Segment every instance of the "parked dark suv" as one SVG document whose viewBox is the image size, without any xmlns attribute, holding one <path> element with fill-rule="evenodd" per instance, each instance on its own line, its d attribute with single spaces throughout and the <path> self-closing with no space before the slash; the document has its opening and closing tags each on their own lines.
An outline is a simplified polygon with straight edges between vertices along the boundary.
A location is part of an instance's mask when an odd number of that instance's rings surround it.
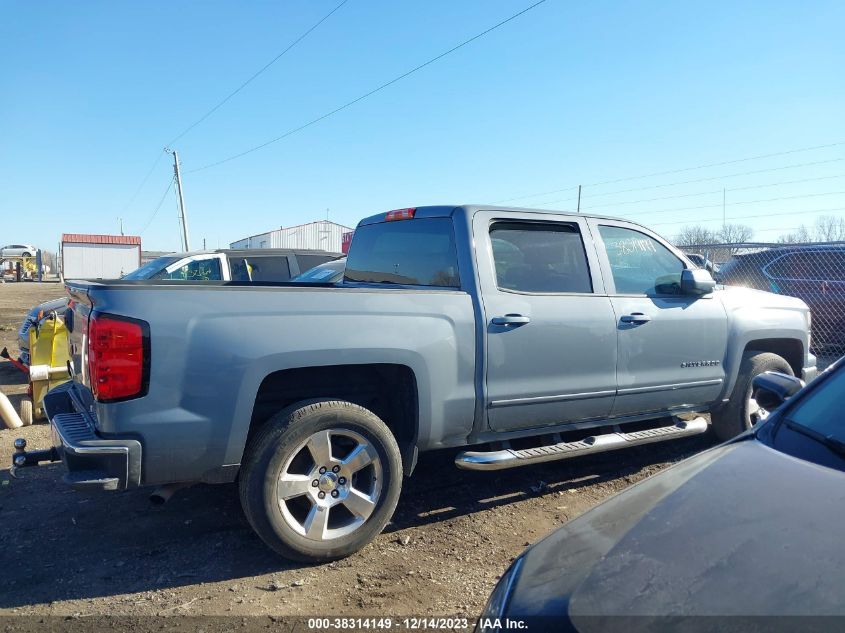
<svg viewBox="0 0 845 633">
<path fill-rule="evenodd" d="M 811 309 L 812 317 L 812 339 L 815 347 L 845 347 L 845 244 L 839 245 L 806 245 L 775 248 L 752 253 L 736 255 L 722 265 L 716 276 L 717 281 L 726 285 L 744 286 L 799 298 L 806 302 Z"/>
</svg>

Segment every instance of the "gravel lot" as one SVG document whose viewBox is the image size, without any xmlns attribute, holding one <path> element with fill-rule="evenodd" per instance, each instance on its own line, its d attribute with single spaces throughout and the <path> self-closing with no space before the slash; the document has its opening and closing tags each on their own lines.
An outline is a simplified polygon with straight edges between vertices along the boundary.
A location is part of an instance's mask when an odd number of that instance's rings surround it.
<svg viewBox="0 0 845 633">
<path fill-rule="evenodd" d="M 616 452 L 578 460 L 496 473 L 459 472 L 452 464 L 453 450 L 423 455 L 416 474 L 405 485 L 396 515 L 383 534 L 364 550 L 340 562 L 315 566 L 294 565 L 272 554 L 250 530 L 241 512 L 234 486 L 197 486 L 178 492 L 168 504 L 156 509 L 148 502 L 148 491 L 82 494 L 61 484 L 62 465 L 47 465 L 25 471 L 20 479 L 11 480 L 8 473 L 14 437 L 25 437 L 32 449 L 50 445 L 46 423 L 15 431 L 0 430 L 0 514 L 4 536 L 0 559 L 6 577 L 0 585 L 0 616 L 15 614 L 54 615 L 347 615 L 351 616 L 456 615 L 477 616 L 498 576 L 525 546 L 633 483 L 713 444 L 710 434 L 677 442 Z M 0 284 L 0 345 L 16 351 L 16 329 L 29 306 L 63 293 L 59 284 Z M 0 387 L 6 395 L 25 392 L 25 383 L 8 362 L 0 362 Z"/>
</svg>

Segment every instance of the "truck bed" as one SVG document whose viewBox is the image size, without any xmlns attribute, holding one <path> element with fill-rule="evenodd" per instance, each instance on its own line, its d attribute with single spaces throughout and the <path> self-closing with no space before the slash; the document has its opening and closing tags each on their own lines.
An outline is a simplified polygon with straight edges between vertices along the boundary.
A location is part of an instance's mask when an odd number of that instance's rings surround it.
<svg viewBox="0 0 845 633">
<path fill-rule="evenodd" d="M 461 444 L 472 430 L 475 406 L 475 322 L 470 295 L 458 290 L 340 287 L 322 284 L 276 283 L 269 284 L 207 283 L 195 285 L 155 281 L 124 282 L 118 281 L 68 282 L 68 290 L 75 303 L 71 339 L 75 379 L 86 388 L 90 386 L 82 355 L 86 323 L 91 310 L 143 320 L 150 324 L 149 392 L 144 397 L 96 407 L 98 431 L 104 436 L 145 436 L 143 472 L 155 476 L 153 483 L 196 478 L 197 471 L 213 473 L 223 465 L 239 463 L 261 384 L 273 374 L 302 367 L 395 363 L 412 369 L 419 395 L 419 449 Z M 167 425 L 167 432 L 150 432 L 159 425 Z"/>
</svg>

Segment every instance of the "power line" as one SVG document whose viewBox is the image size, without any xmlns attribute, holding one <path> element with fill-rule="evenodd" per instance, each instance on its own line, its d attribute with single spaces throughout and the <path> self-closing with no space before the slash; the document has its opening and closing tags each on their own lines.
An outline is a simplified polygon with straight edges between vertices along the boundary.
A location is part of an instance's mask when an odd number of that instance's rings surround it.
<svg viewBox="0 0 845 633">
<path fill-rule="evenodd" d="M 163 156 L 163 152 L 157 155 L 157 157 L 148 171 L 128 201 L 121 210 L 121 215 L 131 206 L 150 177 Z"/>
<path fill-rule="evenodd" d="M 762 214 L 743 216 L 728 218 L 728 220 L 737 220 L 750 219 L 764 217 L 774 217 L 788 215 L 800 215 L 825 212 L 838 212 L 845 211 L 843 207 L 830 208 L 798 211 L 794 210 L 773 213 L 769 212 Z M 664 226 L 682 224 L 689 224 L 691 220 L 687 219 L 682 221 L 666 222 L 650 224 L 650 226 Z M 698 222 L 721 221 L 721 216 L 714 218 L 697 218 L 693 221 Z"/>
<path fill-rule="evenodd" d="M 621 182 L 686 172 L 756 160 L 833 147 L 845 145 L 845 140 L 833 143 L 799 148 L 783 151 L 724 161 L 676 169 L 619 178 L 583 185 L 587 187 L 594 187 Z M 566 187 L 540 193 L 528 194 L 516 197 L 494 201 L 492 204 L 496 204 L 557 193 L 577 188 L 577 184 Z"/>
<path fill-rule="evenodd" d="M 163 204 L 166 197 L 172 187 L 174 183 L 175 178 L 171 178 L 169 184 L 158 203 L 153 213 L 139 233 L 139 236 L 143 234 L 152 222 L 155 217 Z"/>
<path fill-rule="evenodd" d="M 205 165 L 189 171 L 188 173 L 193 173 L 211 168 L 245 156 L 286 138 L 318 123 L 362 101 L 460 49 L 480 38 L 501 27 L 540 5 L 546 2 L 546 0 L 540 0 L 526 8 L 440 54 L 384 83 L 372 90 L 298 127 L 292 129 L 272 139 L 226 158 Z"/>
<path fill-rule="evenodd" d="M 173 139 L 167 143 L 168 147 L 172 145 L 183 137 L 193 129 L 204 121 L 259 76 L 262 74 L 327 20 L 336 12 L 348 2 L 348 0 L 344 0 L 297 38 L 281 52 L 215 105 L 202 116 L 182 131 Z"/>
<path fill-rule="evenodd" d="M 726 191 L 731 192 L 770 187 L 791 184 L 797 184 L 845 177 L 845 173 L 838 174 L 786 181 L 780 181 L 773 183 L 769 183 L 739 187 L 727 188 Z"/>
<path fill-rule="evenodd" d="M 275 63 L 309 35 L 350 0 L 342 0 L 334 9 L 324 16 L 296 39 L 286 48 L 215 105 L 202 116 L 182 131 L 167 144 L 168 146 L 173 144 L 199 125 Z M 157 156 L 155 161 L 124 207 L 121 213 L 125 212 L 133 203 L 147 182 L 163 156 L 164 151 Z"/>
<path fill-rule="evenodd" d="M 720 208 L 724 206 L 730 206 L 752 204 L 767 202 L 802 199 L 814 197 L 845 194 L 845 191 L 834 191 L 832 192 L 824 192 L 771 198 L 732 202 L 727 204 L 719 203 L 707 205 L 688 207 L 636 212 L 628 214 L 619 214 L 619 217 L 632 217 L 647 214 L 673 212 L 689 210 L 695 210 L 711 208 Z"/>
<path fill-rule="evenodd" d="M 755 232 L 767 232 L 780 231 L 780 232 L 801 230 L 802 229 L 807 230 L 808 228 L 805 224 L 797 227 L 787 227 L 779 228 L 775 227 L 771 228 L 760 229 L 754 228 Z M 832 240 L 830 241 L 826 240 L 821 242 L 816 242 L 823 244 L 839 244 L 845 242 L 845 240 Z M 811 244 L 812 242 L 806 242 Z M 811 229 L 813 227 L 808 227 Z"/>
<path fill-rule="evenodd" d="M 772 232 L 777 231 L 782 232 L 798 230 L 801 227 L 792 227 L 778 228 L 774 227 L 774 228 L 759 229 L 755 228 L 755 232 Z"/>
<path fill-rule="evenodd" d="M 745 186 L 691 193 L 671 195 L 653 198 L 624 201 L 593 205 L 581 208 L 584 209 L 593 209 L 611 207 L 615 207 L 646 202 L 651 202 L 708 195 L 720 194 L 724 191 L 731 192 L 741 191 L 779 186 L 791 184 L 797 184 L 845 177 L 845 173 L 839 174 L 808 178 Z"/>
<path fill-rule="evenodd" d="M 831 163 L 845 161 L 845 157 L 787 165 L 783 166 L 722 175 L 710 177 L 661 184 L 595 194 L 593 197 L 603 197 L 617 194 L 649 190 L 694 183 L 715 181 L 728 178 L 772 172 Z M 543 206 L 567 200 L 565 198 L 541 203 L 537 203 L 537 206 Z"/>
<path fill-rule="evenodd" d="M 597 183 L 593 183 L 587 186 L 597 186 L 639 179 L 692 171 L 706 168 L 722 166 L 744 162 L 815 150 L 845 145 L 845 141 L 796 149 L 744 158 L 725 161 L 692 167 L 670 170 L 639 176 L 634 176 L 605 181 Z"/>
</svg>

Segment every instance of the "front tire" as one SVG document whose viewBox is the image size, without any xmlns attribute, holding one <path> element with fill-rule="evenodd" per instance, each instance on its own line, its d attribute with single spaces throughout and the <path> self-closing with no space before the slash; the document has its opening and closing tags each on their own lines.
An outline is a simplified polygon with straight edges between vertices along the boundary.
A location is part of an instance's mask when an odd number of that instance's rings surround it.
<svg viewBox="0 0 845 633">
<path fill-rule="evenodd" d="M 794 375 L 792 368 L 787 361 L 778 355 L 768 352 L 747 351 L 743 355 L 739 370 L 738 376 L 729 400 L 724 406 L 711 414 L 711 423 L 716 436 L 722 441 L 726 441 L 745 431 L 765 417 L 767 413 L 760 409 L 753 397 L 753 379 L 766 371 L 774 371 Z"/>
<path fill-rule="evenodd" d="M 239 489 L 242 506 L 249 523 L 267 545 L 286 558 L 308 562 L 321 562 L 339 559 L 358 551 L 378 535 L 392 516 L 400 494 L 402 479 L 402 463 L 398 446 L 392 432 L 374 413 L 350 402 L 322 400 L 295 404 L 278 413 L 265 423 L 248 444 L 240 476 Z"/>
</svg>

